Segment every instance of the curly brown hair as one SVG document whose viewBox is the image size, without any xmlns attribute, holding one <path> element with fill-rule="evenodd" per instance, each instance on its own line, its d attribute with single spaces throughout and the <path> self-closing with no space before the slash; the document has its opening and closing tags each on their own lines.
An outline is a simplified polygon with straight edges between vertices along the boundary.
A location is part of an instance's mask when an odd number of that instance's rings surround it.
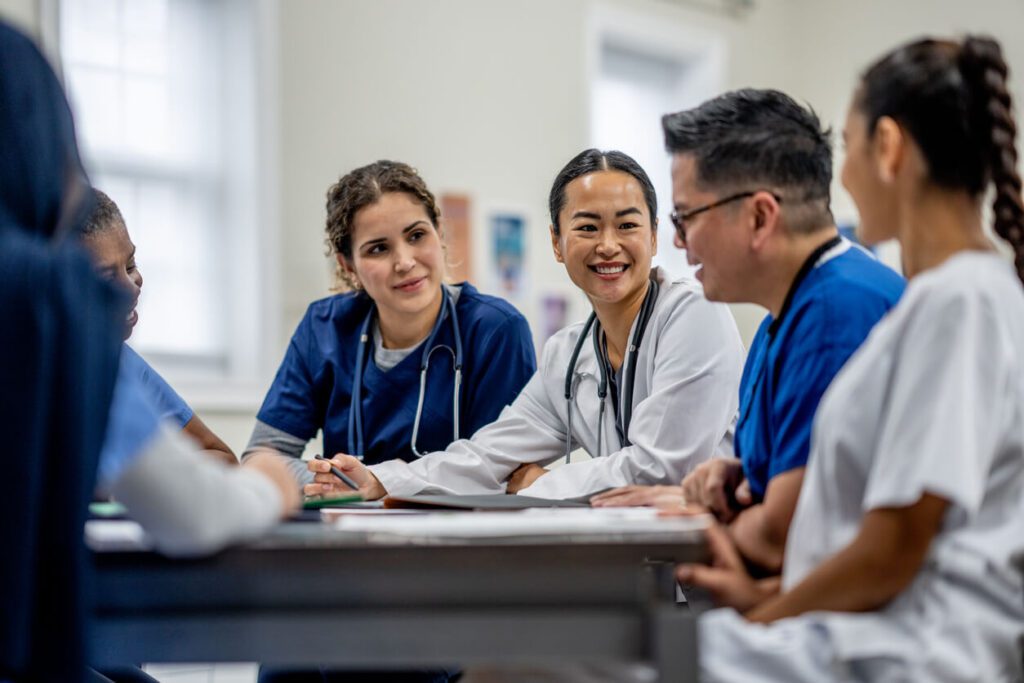
<svg viewBox="0 0 1024 683">
<path fill-rule="evenodd" d="M 408 194 L 422 204 L 430 221 L 436 230 L 440 220 L 440 211 L 434 196 L 416 170 L 404 162 L 381 160 L 348 172 L 327 190 L 326 242 L 329 255 L 342 255 L 347 262 L 352 260 L 352 237 L 354 216 L 362 209 L 375 203 L 386 193 L 395 192 Z M 358 289 L 358 283 L 339 265 L 337 272 L 339 282 L 352 289 Z"/>
</svg>

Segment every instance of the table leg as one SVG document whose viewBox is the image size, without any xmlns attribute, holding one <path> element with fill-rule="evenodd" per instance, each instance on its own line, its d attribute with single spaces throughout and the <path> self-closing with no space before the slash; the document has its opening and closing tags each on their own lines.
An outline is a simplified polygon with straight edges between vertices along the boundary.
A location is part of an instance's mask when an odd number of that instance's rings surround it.
<svg viewBox="0 0 1024 683">
<path fill-rule="evenodd" d="M 698 679 L 697 625 L 695 615 L 684 606 L 668 605 L 659 605 L 652 610 L 649 628 L 649 640 L 652 650 L 652 662 L 658 674 L 658 680 L 664 683 L 697 683 Z"/>
</svg>

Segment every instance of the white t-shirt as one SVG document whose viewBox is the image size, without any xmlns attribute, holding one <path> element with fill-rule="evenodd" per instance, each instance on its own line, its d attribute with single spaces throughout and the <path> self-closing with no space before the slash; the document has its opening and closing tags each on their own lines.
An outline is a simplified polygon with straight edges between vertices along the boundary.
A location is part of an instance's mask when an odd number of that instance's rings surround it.
<svg viewBox="0 0 1024 683">
<path fill-rule="evenodd" d="M 825 630 L 838 659 L 846 661 L 893 658 L 909 663 L 921 680 L 1020 680 L 1024 632 L 1024 291 L 1012 267 L 995 253 L 964 252 L 912 280 L 902 300 L 876 328 L 832 384 L 821 401 L 813 429 L 811 454 L 786 550 L 782 584 L 788 590 L 822 562 L 849 544 L 860 528 L 864 513 L 876 508 L 911 506 L 927 491 L 951 503 L 921 571 L 910 587 L 880 612 L 865 614 L 816 613 L 806 616 Z"/>
</svg>

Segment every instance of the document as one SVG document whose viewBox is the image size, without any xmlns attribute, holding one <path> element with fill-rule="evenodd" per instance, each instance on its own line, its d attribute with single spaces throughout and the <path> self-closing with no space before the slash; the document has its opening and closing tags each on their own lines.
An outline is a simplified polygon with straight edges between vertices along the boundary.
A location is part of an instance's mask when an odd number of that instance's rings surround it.
<svg viewBox="0 0 1024 683">
<path fill-rule="evenodd" d="M 146 536 L 141 526 L 136 522 L 128 520 L 111 520 L 87 520 L 85 526 L 85 536 L 87 546 L 94 550 L 139 550 L 152 548 L 152 544 Z"/>
<path fill-rule="evenodd" d="M 617 541 L 632 539 L 650 541 L 652 536 L 676 537 L 703 533 L 711 522 L 709 514 L 689 517 L 659 517 L 657 511 L 651 508 L 549 509 L 536 508 L 518 511 L 484 512 L 440 512 L 422 515 L 388 516 L 339 516 L 333 519 L 334 528 L 344 531 L 364 533 L 382 539 L 388 538 L 427 543 L 450 540 L 493 539 L 566 539 L 575 542 L 599 542 L 613 539 Z"/>
</svg>

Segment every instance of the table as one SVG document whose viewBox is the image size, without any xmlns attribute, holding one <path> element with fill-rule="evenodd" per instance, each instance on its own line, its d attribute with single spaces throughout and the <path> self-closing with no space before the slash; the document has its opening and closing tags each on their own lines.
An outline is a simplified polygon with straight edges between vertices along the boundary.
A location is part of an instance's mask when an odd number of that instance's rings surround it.
<svg viewBox="0 0 1024 683">
<path fill-rule="evenodd" d="M 669 529 L 638 534 L 609 533 L 570 537 L 411 541 L 339 530 L 323 524 L 287 523 L 259 541 L 203 559 L 169 559 L 135 542 L 108 542 L 87 533 L 95 562 L 98 597 L 93 628 L 95 663 L 257 661 L 269 664 L 333 664 L 353 668 L 519 663 L 533 665 L 570 662 L 645 661 L 655 665 L 661 680 L 696 681 L 696 622 L 686 606 L 677 606 L 672 564 L 683 561 L 706 561 L 707 551 L 700 530 Z"/>
</svg>

